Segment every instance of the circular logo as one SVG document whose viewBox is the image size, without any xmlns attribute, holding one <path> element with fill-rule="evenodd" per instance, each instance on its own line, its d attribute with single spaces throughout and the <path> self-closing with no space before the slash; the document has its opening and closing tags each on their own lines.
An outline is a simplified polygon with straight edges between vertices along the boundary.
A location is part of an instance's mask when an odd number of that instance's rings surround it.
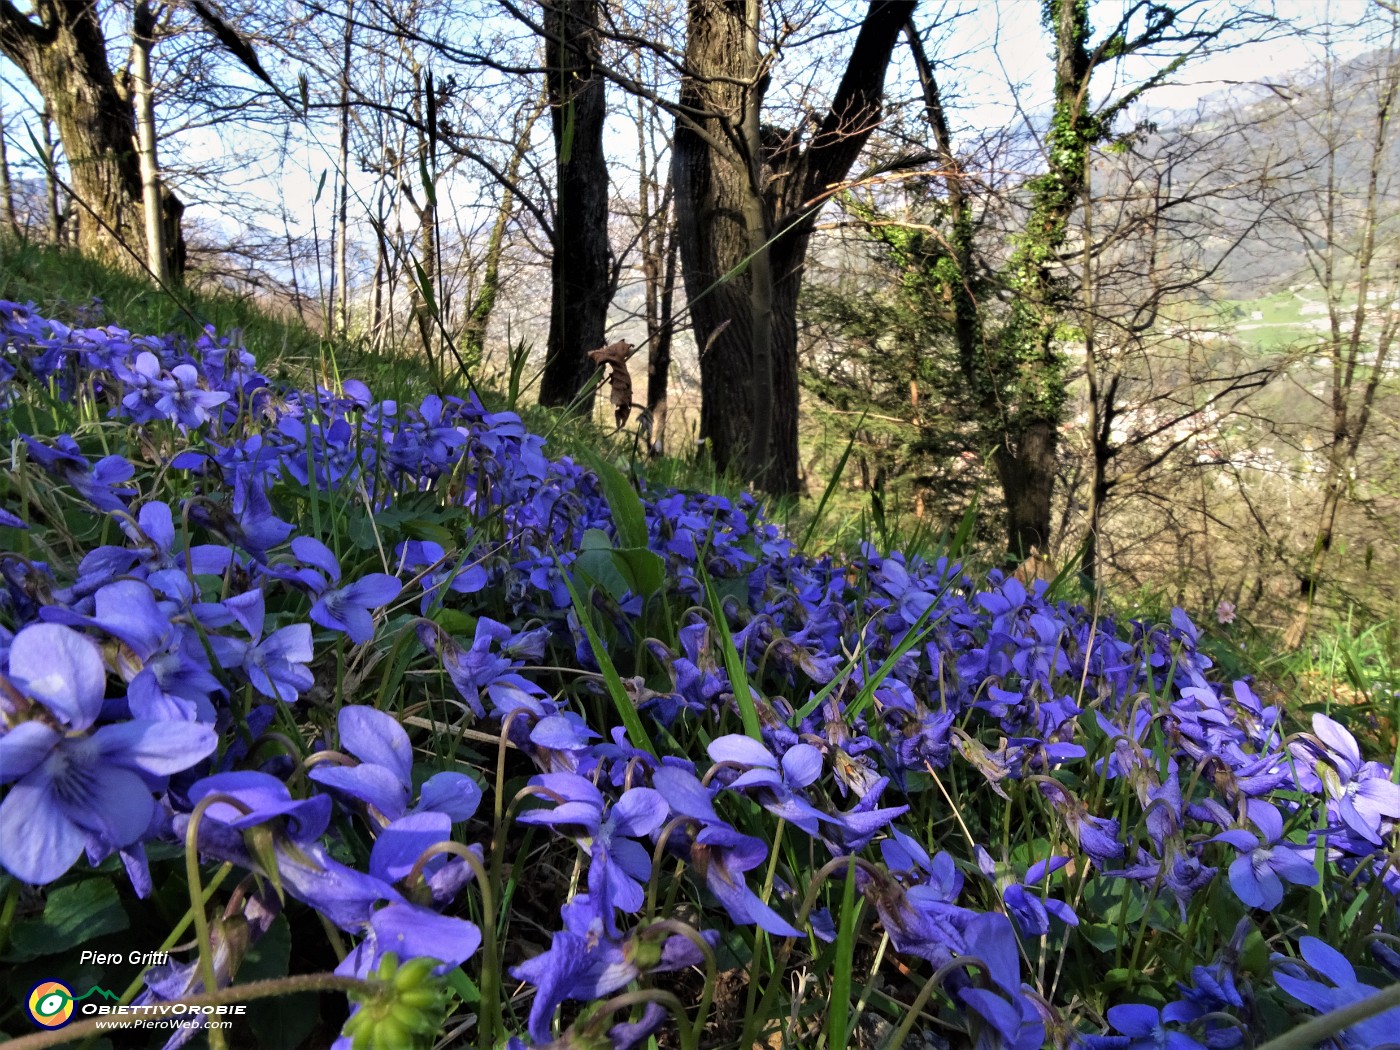
<svg viewBox="0 0 1400 1050">
<path fill-rule="evenodd" d="M 35 985 L 28 996 L 27 1008 L 33 1022 L 40 1027 L 49 1028 L 59 1028 L 69 1023 L 74 1012 L 74 1002 L 71 990 L 59 981 L 48 980 Z"/>
</svg>

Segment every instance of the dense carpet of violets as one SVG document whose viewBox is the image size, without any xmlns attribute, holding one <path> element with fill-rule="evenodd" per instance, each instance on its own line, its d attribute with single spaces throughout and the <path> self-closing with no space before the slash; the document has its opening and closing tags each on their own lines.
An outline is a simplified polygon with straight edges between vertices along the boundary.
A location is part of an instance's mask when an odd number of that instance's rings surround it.
<svg viewBox="0 0 1400 1050">
<path fill-rule="evenodd" d="M 1400 973 L 1396 923 L 1398 786 L 1340 722 L 1320 713 L 1296 732 L 1245 681 L 1215 681 L 1192 622 L 1178 609 L 1167 624 L 1114 623 L 999 573 L 975 581 L 954 565 L 872 551 L 843 564 L 805 556 L 745 500 L 668 490 L 643 495 L 649 544 L 666 566 L 662 596 L 593 587 L 591 611 L 655 744 L 629 739 L 612 711 L 564 576 L 590 594 L 575 559 L 618 531 L 598 477 L 568 459 L 552 459 L 515 414 L 486 412 L 475 399 L 375 400 L 359 381 L 307 392 L 270 382 L 236 340 L 139 337 L 115 328 L 69 328 L 18 304 L 0 303 L 0 395 L 14 439 L 0 496 L 0 868 L 39 888 L 117 857 L 135 896 L 152 893 L 150 850 L 183 842 L 194 819 L 201 858 L 258 874 L 231 903 L 252 942 L 283 909 L 310 907 L 342 934 L 341 974 L 370 975 L 387 952 L 457 968 L 480 951 L 482 933 L 467 916 L 474 869 L 461 854 L 432 848 L 454 839 L 478 857 L 489 855 L 494 785 L 427 759 L 395 702 L 353 674 L 376 649 L 408 654 L 435 717 L 507 736 L 537 769 L 508 834 L 552 838 L 580 863 L 576 893 L 562 903 L 548 949 L 509 965 L 530 1009 L 512 1047 L 584 1045 L 567 1019 L 641 980 L 671 988 L 702 955 L 649 897 L 654 855 L 682 876 L 691 919 L 712 946 L 749 926 L 817 952 L 840 916 L 802 906 L 808 887 L 791 881 L 851 853 L 869 917 L 863 937 L 902 957 L 919 982 L 945 966 L 934 1010 L 956 1047 L 1226 1048 L 1358 999 Z M 712 610 L 721 608 L 747 668 L 760 734 L 745 736 Z M 148 972 L 143 1000 L 179 998 L 204 988 L 194 953 Z M 656 1004 L 618 1016 L 597 1045 L 639 1046 L 668 1019 Z M 25 433 L 27 403 L 87 406 L 78 435 Z M 1395 1041 L 1400 1010 L 1342 1032 L 1335 1045 L 1360 1050 Z M 75 512 L 107 523 L 106 541 L 77 551 L 53 538 Z M 1352 930 L 1347 955 L 1309 933 L 1320 908 Z M 213 932 L 216 979 L 232 982 L 241 953 L 219 940 L 229 915 Z M 775 834 L 807 873 L 779 864 L 762 894 Z M 319 514 L 343 519 L 314 535 L 306 493 L 322 492 Z M 879 672 L 912 631 L 921 639 Z"/>
</svg>

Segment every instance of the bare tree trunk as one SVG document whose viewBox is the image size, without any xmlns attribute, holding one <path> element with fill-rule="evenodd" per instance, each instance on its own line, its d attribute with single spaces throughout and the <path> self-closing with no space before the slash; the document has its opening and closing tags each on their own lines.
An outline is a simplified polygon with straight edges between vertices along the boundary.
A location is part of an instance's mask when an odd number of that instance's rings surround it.
<svg viewBox="0 0 1400 1050">
<path fill-rule="evenodd" d="M 171 279 L 169 260 L 164 244 L 161 201 L 161 183 L 158 166 L 151 66 L 156 16 L 147 0 L 138 0 L 134 8 L 131 59 L 136 127 L 135 145 L 137 149 L 142 191 L 142 200 L 146 247 L 146 264 L 158 284 L 167 285 Z"/>
<path fill-rule="evenodd" d="M 57 246 L 61 244 L 63 239 L 63 216 L 60 206 L 60 192 L 56 167 L 57 161 L 57 152 L 52 133 L 52 115 L 47 103 L 40 117 L 41 135 L 41 142 L 44 152 L 43 160 L 45 169 L 45 192 L 49 221 L 48 227 L 50 244 Z"/>
<path fill-rule="evenodd" d="M 425 354 L 434 368 L 438 367 L 435 349 L 440 341 L 435 336 L 435 319 L 433 306 L 423 294 L 420 284 L 432 289 L 437 278 L 436 260 L 437 256 L 437 219 L 435 203 L 428 202 L 419 211 L 418 253 L 419 257 L 418 272 L 411 282 L 412 292 L 411 297 L 413 313 Z"/>
<path fill-rule="evenodd" d="M 339 188 L 336 258 L 336 268 L 332 276 L 332 283 L 337 292 L 337 323 L 339 332 L 343 337 L 348 328 L 348 232 L 347 228 L 350 121 L 350 79 L 354 22 L 353 15 L 353 0 L 347 0 L 345 13 L 341 75 L 340 118 L 338 160 Z M 337 276 L 340 284 L 335 284 Z"/>
<path fill-rule="evenodd" d="M 540 396 L 542 404 L 560 406 L 574 404 L 596 371 L 587 353 L 603 346 L 610 295 L 610 256 L 607 225 L 609 184 L 603 137 L 606 114 L 605 80 L 598 70 L 601 0 L 542 0 L 548 89 L 556 155 L 556 203 L 553 236 L 551 316 Z M 594 399 L 590 392 L 581 407 L 590 414 Z"/>
<path fill-rule="evenodd" d="M 3 110 L 0 110 L 0 204 L 3 208 L 3 217 L 5 222 L 16 235 L 22 235 L 15 210 L 12 187 L 9 171 L 7 141 L 6 143 Z"/>
<path fill-rule="evenodd" d="M 637 97 L 636 124 L 640 183 L 639 202 L 639 240 L 644 290 L 648 356 L 648 372 L 645 419 L 648 430 L 648 452 L 655 457 L 664 453 L 672 340 L 672 315 L 676 270 L 677 242 L 672 214 L 672 184 L 661 177 L 661 147 L 660 107 L 650 100 Z"/>
<path fill-rule="evenodd" d="M 421 207 L 408 187 L 406 173 L 401 184 L 419 220 L 417 260 L 412 272 L 406 272 L 410 290 L 410 308 L 426 357 L 433 368 L 438 369 L 437 353 L 441 342 L 437 337 L 446 323 L 442 303 L 432 296 L 439 275 L 436 194 L 437 171 L 434 153 L 435 136 L 425 112 L 431 114 L 434 108 L 432 76 L 430 72 L 425 80 L 416 64 L 412 69 L 415 87 L 413 100 L 418 156 L 423 159 L 420 171 L 427 181 L 420 187 L 424 197 Z M 441 346 L 444 358 L 448 350 Z"/>
<path fill-rule="evenodd" d="M 500 292 L 500 267 L 505 245 L 505 234 L 515 211 L 515 195 L 510 187 L 518 180 L 520 168 L 528 151 L 533 128 L 544 110 L 544 98 L 529 111 L 518 134 L 502 186 L 502 198 L 488 240 L 481 284 L 468 308 L 463 335 L 464 359 L 470 367 L 478 367 L 485 358 L 487 330 Z"/>
<path fill-rule="evenodd" d="M 35 22 L 6 0 L 0 0 L 0 51 L 17 64 L 49 104 L 67 157 L 78 218 L 78 246 L 83 252 L 130 270 L 137 269 L 145 240 L 140 170 L 134 146 L 137 131 L 132 99 L 121 91 L 111 70 L 96 4 L 37 0 Z M 176 235 L 165 238 L 169 269 L 177 277 L 184 269 L 184 244 L 177 230 L 183 205 L 167 191 L 163 204 L 165 231 Z"/>
<path fill-rule="evenodd" d="M 678 119 L 673 142 L 672 164 L 680 254 L 690 314 L 699 354 L 702 393 L 700 438 L 721 471 L 739 463 L 750 440 L 753 400 L 750 324 L 751 275 L 738 269 L 751 245 L 743 219 L 749 186 L 747 167 L 738 156 L 732 137 L 747 99 L 743 84 L 757 81 L 743 20 L 744 2 L 716 3 L 692 0 L 688 4 L 685 76 L 680 91 L 680 105 L 707 114 L 703 122 Z"/>
<path fill-rule="evenodd" d="M 914 9 L 913 0 L 879 0 L 869 5 L 832 104 L 806 149 L 798 149 L 797 132 L 764 131 L 758 157 L 753 156 L 754 132 L 760 125 L 764 77 L 752 34 L 759 6 L 751 0 L 689 0 L 687 41 L 673 156 L 678 236 L 688 301 L 701 359 L 702 398 L 701 435 L 720 469 L 747 466 L 750 478 L 766 491 L 779 495 L 798 491 L 797 409 L 798 401 L 796 306 L 809 242 L 818 209 L 850 169 L 878 120 L 885 73 L 897 36 Z"/>
<path fill-rule="evenodd" d="M 649 345 L 647 403 L 651 431 L 650 451 L 654 455 L 664 454 L 667 418 L 673 323 L 672 319 L 678 248 L 674 223 L 665 216 L 670 204 L 668 198 L 657 214 L 661 223 L 659 239 L 664 246 L 660 254 L 661 271 L 655 296 L 651 293 L 652 276 L 648 276 L 648 333 Z M 652 272 L 657 260 L 653 260 Z"/>
<path fill-rule="evenodd" d="M 1285 633 L 1285 644 L 1291 648 L 1299 646 L 1306 634 L 1325 563 L 1334 542 L 1337 516 L 1345 497 L 1389 354 L 1400 326 L 1395 310 L 1385 310 L 1376 321 L 1369 300 L 1373 283 L 1377 283 L 1377 232 L 1385 218 L 1380 213 L 1383 177 L 1392 154 L 1390 117 L 1400 92 L 1400 19 L 1393 12 L 1387 62 L 1377 83 L 1364 204 L 1361 215 L 1361 242 L 1354 254 L 1345 243 L 1345 232 L 1338 227 L 1347 219 L 1350 202 L 1338 172 L 1334 140 L 1344 133 L 1338 128 L 1328 125 L 1327 183 L 1323 194 L 1325 238 L 1322 262 L 1323 290 L 1326 294 L 1329 314 L 1331 373 L 1329 396 L 1332 417 L 1326 479 L 1318 522 L 1304 568 L 1298 572 L 1299 589 L 1294 617 Z M 1362 355 L 1373 340 L 1375 349 L 1368 379 L 1361 384 Z M 1342 294 L 1354 281 L 1356 302 L 1348 317 L 1344 316 Z M 1328 68 L 1328 119 L 1332 118 L 1333 69 Z M 1354 270 L 1342 274 L 1337 256 L 1349 257 Z M 1393 285 L 1384 289 L 1383 300 L 1392 302 L 1398 289 Z"/>
</svg>

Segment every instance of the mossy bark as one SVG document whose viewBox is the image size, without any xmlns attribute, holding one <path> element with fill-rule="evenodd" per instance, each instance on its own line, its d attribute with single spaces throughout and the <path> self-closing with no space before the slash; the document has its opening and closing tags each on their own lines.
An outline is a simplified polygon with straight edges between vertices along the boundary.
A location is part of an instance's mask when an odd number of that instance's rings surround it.
<svg viewBox="0 0 1400 1050">
<path fill-rule="evenodd" d="M 94 3 L 81 1 L 39 0 L 31 17 L 22 13 L 6 0 L 0 0 L 0 50 L 23 71 L 49 105 L 66 154 L 77 222 L 77 244 L 84 253 L 125 269 L 144 272 L 145 236 L 141 178 L 136 145 L 136 119 L 132 96 L 118 84 L 107 58 L 106 45 Z M 163 192 L 162 227 L 169 273 L 177 278 L 185 268 L 185 246 L 179 223 L 184 205 L 168 190 Z"/>
</svg>

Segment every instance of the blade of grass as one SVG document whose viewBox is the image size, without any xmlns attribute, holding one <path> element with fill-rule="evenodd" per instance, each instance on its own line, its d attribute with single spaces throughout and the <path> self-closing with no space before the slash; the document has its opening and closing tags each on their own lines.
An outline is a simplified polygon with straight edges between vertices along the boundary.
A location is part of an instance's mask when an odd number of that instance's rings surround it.
<svg viewBox="0 0 1400 1050">
<path fill-rule="evenodd" d="M 654 756 L 657 754 L 638 712 L 592 622 L 591 612 L 579 594 L 570 576 L 556 557 L 556 563 L 570 595 L 574 610 L 586 635 L 605 682 L 610 697 L 634 746 L 641 748 Z"/>
<path fill-rule="evenodd" d="M 855 860 L 853 856 L 849 860 L 847 875 L 843 888 L 841 902 L 841 923 L 837 935 L 831 993 L 827 1015 L 827 1046 L 832 1049 L 848 1046 L 848 1024 L 854 962 L 853 957 L 857 912 L 855 901 Z"/>
<path fill-rule="evenodd" d="M 854 664 L 848 664 L 805 704 L 795 711 L 788 723 L 794 728 L 820 706 L 828 696 L 843 684 L 849 677 L 855 666 Z"/>
<path fill-rule="evenodd" d="M 955 559 L 964 548 L 972 534 L 975 524 L 980 496 L 980 492 L 975 493 L 966 510 L 952 539 L 948 544 L 944 553 L 949 560 Z"/>
<path fill-rule="evenodd" d="M 938 604 L 936 600 L 926 609 L 909 629 L 902 640 L 868 680 L 863 685 L 859 693 L 846 712 L 848 722 L 856 717 L 873 698 L 874 692 L 890 673 L 898 661 L 916 645 L 933 632 L 934 623 L 925 624 Z"/>
<path fill-rule="evenodd" d="M 867 415 L 862 413 L 840 458 L 824 490 L 802 540 L 801 550 L 810 551 L 813 537 L 824 516 L 827 505 L 841 478 L 853 449 L 857 434 Z"/>
<path fill-rule="evenodd" d="M 751 690 L 744 658 L 737 650 L 727 623 L 720 598 L 702 564 L 697 566 L 705 592 L 706 600 L 719 635 L 725 668 L 739 708 L 746 735 L 762 743 L 761 725 Z"/>
</svg>

